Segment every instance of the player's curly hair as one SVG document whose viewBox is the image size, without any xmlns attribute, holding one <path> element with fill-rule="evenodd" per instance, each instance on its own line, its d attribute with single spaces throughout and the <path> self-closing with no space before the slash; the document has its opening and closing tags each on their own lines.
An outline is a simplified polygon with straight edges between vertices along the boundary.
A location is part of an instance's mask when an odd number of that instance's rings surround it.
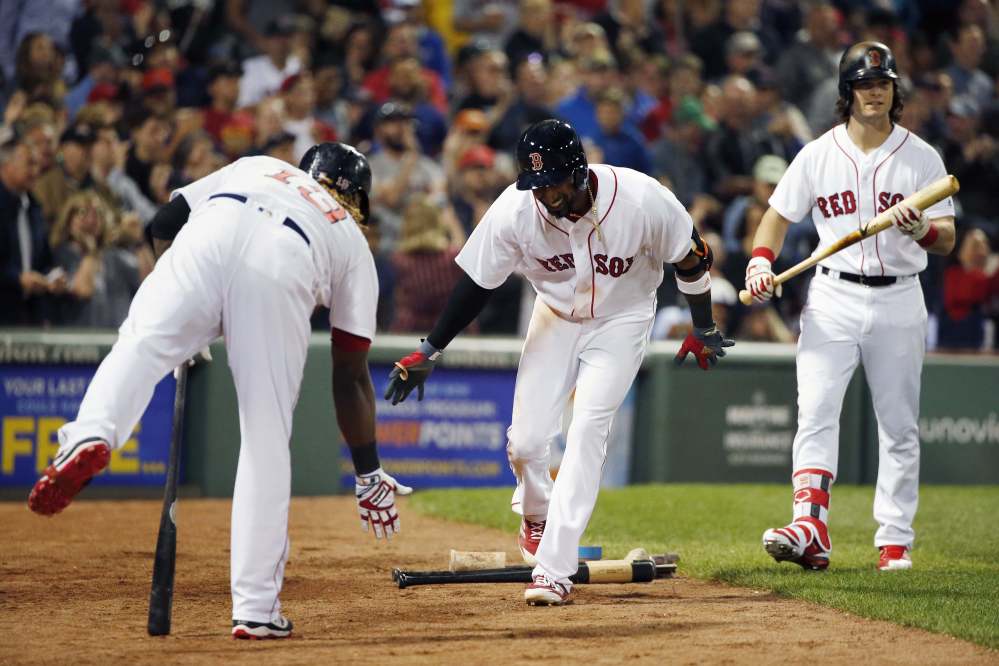
<svg viewBox="0 0 999 666">
<path fill-rule="evenodd" d="M 362 212 L 361 200 L 359 194 L 350 194 L 340 191 L 321 182 L 321 183 L 327 191 L 351 216 L 357 225 L 364 229 L 368 224 L 368 219 Z"/>
<path fill-rule="evenodd" d="M 889 111 L 889 119 L 893 124 L 897 124 L 901 119 L 904 103 L 902 93 L 897 81 L 892 80 L 893 96 L 892 105 Z M 849 97 L 839 97 L 836 102 L 835 111 L 841 122 L 846 123 L 849 119 L 851 115 L 853 100 L 853 91 L 851 85 Z"/>
</svg>

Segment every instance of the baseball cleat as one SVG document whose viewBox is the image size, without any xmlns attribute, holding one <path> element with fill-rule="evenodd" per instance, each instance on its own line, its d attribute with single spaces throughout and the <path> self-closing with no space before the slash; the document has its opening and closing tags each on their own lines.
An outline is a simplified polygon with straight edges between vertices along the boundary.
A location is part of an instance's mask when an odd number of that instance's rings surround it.
<svg viewBox="0 0 999 666">
<path fill-rule="evenodd" d="M 893 545 L 879 546 L 880 557 L 879 555 L 878 569 L 882 571 L 889 571 L 908 570 L 912 568 L 912 561 L 909 554 L 909 550 L 906 546 Z"/>
<path fill-rule="evenodd" d="M 829 550 L 821 546 L 817 533 L 817 528 L 812 523 L 803 521 L 796 521 L 784 527 L 765 530 L 762 538 L 764 549 L 775 561 L 780 562 L 786 561 L 795 563 L 807 570 L 825 570 L 829 564 Z"/>
<path fill-rule="evenodd" d="M 28 498 L 29 509 L 41 515 L 50 516 L 62 511 L 91 480 L 109 464 L 111 450 L 109 444 L 100 438 L 90 438 L 81 441 L 59 453 L 34 486 Z"/>
<path fill-rule="evenodd" d="M 290 620 L 282 616 L 277 621 L 266 623 L 238 620 L 233 620 L 232 635 L 234 639 L 246 639 L 250 640 L 286 638 L 291 635 L 293 626 Z"/>
<path fill-rule="evenodd" d="M 535 556 L 546 526 L 546 521 L 540 521 L 536 522 L 528 520 L 525 516 L 522 521 L 518 538 L 518 544 L 524 560 L 528 564 L 532 566 L 536 566 L 536 561 Z"/>
<path fill-rule="evenodd" d="M 533 581 L 525 590 L 524 597 L 529 606 L 559 606 L 572 603 L 573 592 L 571 586 L 552 581 L 546 574 L 535 575 Z"/>
</svg>

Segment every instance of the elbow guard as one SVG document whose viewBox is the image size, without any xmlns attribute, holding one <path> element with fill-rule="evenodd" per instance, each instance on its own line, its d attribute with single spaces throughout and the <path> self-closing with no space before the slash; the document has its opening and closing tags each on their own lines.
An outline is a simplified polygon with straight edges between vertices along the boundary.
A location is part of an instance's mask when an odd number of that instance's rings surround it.
<svg viewBox="0 0 999 666">
<path fill-rule="evenodd" d="M 680 278 L 687 278 L 696 277 L 708 273 L 713 263 L 713 254 L 711 248 L 700 236 L 696 228 L 694 228 L 691 235 L 692 242 L 691 252 L 699 259 L 698 263 L 688 269 L 680 268 L 677 264 L 673 264 L 676 274 Z"/>
<path fill-rule="evenodd" d="M 168 241 L 172 241 L 186 223 L 191 212 L 187 202 L 182 195 L 178 195 L 168 203 L 160 208 L 154 216 L 150 223 L 151 234 L 153 238 Z"/>
</svg>

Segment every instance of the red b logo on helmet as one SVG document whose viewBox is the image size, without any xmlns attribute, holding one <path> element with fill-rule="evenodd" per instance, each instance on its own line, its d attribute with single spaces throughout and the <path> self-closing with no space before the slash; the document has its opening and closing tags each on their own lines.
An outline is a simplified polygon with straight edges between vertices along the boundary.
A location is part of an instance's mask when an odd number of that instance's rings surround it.
<svg viewBox="0 0 999 666">
<path fill-rule="evenodd" d="M 874 49 L 868 51 L 868 56 L 870 67 L 876 68 L 880 68 L 882 64 L 881 59 L 881 55 L 880 51 Z"/>
<path fill-rule="evenodd" d="M 541 154 L 537 152 L 532 152 L 534 153 L 530 153 L 529 157 L 531 161 L 531 167 L 533 171 L 540 171 L 543 167 L 543 162 Z"/>
</svg>

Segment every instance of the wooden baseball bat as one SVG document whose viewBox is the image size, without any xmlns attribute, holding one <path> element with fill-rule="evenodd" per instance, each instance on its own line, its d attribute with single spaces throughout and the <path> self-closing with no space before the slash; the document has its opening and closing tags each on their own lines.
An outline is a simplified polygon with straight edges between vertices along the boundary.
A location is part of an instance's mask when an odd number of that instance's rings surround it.
<svg viewBox="0 0 999 666">
<path fill-rule="evenodd" d="M 651 560 L 640 560 L 632 562 L 621 560 L 605 560 L 580 563 L 576 574 L 570 577 L 571 582 L 580 584 L 650 582 L 658 578 L 664 578 L 672 576 L 676 569 L 676 564 L 666 564 L 658 565 Z M 487 569 L 451 572 L 452 571 L 408 571 L 397 569 L 393 570 L 392 575 L 400 589 L 416 585 L 470 583 L 531 583 L 533 567 L 523 565 L 496 569 Z"/>
<path fill-rule="evenodd" d="M 774 279 L 774 288 L 818 264 L 826 258 L 858 242 L 893 226 L 894 222 L 889 208 L 872 219 L 865 226 L 850 233 L 778 275 Z M 947 175 L 937 180 L 901 201 L 922 211 L 945 198 L 959 191 L 959 182 L 955 176 Z M 743 289 L 739 293 L 739 301 L 748 306 L 752 304 L 752 297 L 748 290 Z"/>
<path fill-rule="evenodd" d="M 176 555 L 177 531 L 175 519 L 176 515 L 176 503 L 179 474 L 180 451 L 182 440 L 188 371 L 188 363 L 184 362 L 179 367 L 177 373 L 172 435 L 170 446 L 163 505 L 154 561 L 147 625 L 148 634 L 152 636 L 169 635 L 171 627 L 171 616 Z"/>
</svg>

